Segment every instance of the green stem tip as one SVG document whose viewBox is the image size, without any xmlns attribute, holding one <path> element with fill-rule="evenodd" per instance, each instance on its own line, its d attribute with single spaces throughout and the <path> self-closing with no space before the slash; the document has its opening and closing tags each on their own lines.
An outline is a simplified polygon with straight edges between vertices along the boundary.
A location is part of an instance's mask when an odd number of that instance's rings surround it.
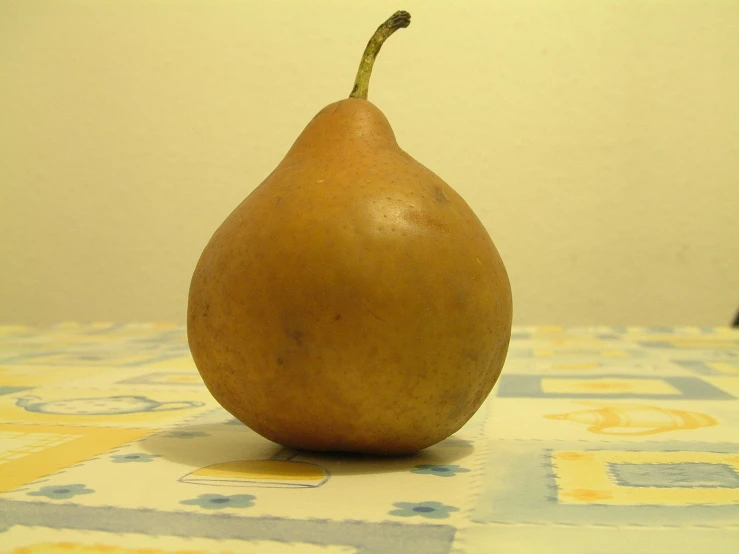
<svg viewBox="0 0 739 554">
<path fill-rule="evenodd" d="M 356 77 L 354 86 L 350 95 L 353 98 L 367 99 L 368 93 L 369 82 L 373 66 L 376 58 L 385 40 L 400 28 L 405 28 L 409 26 L 411 17 L 409 13 L 405 11 L 397 11 L 391 17 L 378 27 L 366 46 Z"/>
</svg>

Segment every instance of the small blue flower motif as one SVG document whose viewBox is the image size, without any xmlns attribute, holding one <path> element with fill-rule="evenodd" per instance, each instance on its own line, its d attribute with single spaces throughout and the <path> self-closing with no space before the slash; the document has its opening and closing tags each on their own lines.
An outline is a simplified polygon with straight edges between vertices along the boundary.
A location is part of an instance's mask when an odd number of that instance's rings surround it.
<svg viewBox="0 0 739 554">
<path fill-rule="evenodd" d="M 227 496 L 218 494 L 201 494 L 198 498 L 181 501 L 180 504 L 199 506 L 206 509 L 245 508 L 253 506 L 256 496 L 244 494 L 239 494 Z"/>
<path fill-rule="evenodd" d="M 160 457 L 160 455 L 152 454 L 134 453 L 129 454 L 111 455 L 112 463 L 143 463 L 152 462 L 156 458 Z"/>
<path fill-rule="evenodd" d="M 206 437 L 210 434 L 200 431 L 173 431 L 164 436 L 168 438 L 175 438 L 188 439 L 202 437 Z"/>
<path fill-rule="evenodd" d="M 419 516 L 432 519 L 445 519 L 449 517 L 451 512 L 459 511 L 459 508 L 447 505 L 434 501 L 427 501 L 418 503 L 404 502 L 398 502 L 393 504 L 397 509 L 390 511 L 388 515 L 393 515 L 403 517 L 410 517 Z"/>
<path fill-rule="evenodd" d="M 415 469 L 411 470 L 411 473 L 420 474 L 429 474 L 441 477 L 452 477 L 460 473 L 467 473 L 471 470 L 455 465 L 439 465 L 423 464 L 415 466 Z"/>
<path fill-rule="evenodd" d="M 85 484 L 72 484 L 70 485 L 45 486 L 36 491 L 27 493 L 31 496 L 43 496 L 51 499 L 60 500 L 72 499 L 74 496 L 90 494 L 96 491 L 86 488 Z"/>
</svg>

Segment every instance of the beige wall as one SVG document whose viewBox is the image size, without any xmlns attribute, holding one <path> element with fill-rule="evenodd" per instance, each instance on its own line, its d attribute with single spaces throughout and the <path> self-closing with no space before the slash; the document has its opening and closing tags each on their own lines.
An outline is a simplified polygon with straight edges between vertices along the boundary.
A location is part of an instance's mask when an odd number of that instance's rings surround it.
<svg viewBox="0 0 739 554">
<path fill-rule="evenodd" d="M 369 96 L 391 120 L 402 147 L 458 189 L 483 220 L 507 264 L 513 285 L 516 323 L 613 324 L 727 324 L 739 306 L 739 1 L 731 0 L 386 1 L 112 0 L 0 0 L 0 322 L 43 322 L 63 320 L 183 320 L 190 275 L 200 251 L 217 225 L 275 166 L 315 111 L 349 93 L 362 49 L 375 26 L 396 9 L 409 9 L 414 23 L 387 42 L 376 67 Z"/>
</svg>

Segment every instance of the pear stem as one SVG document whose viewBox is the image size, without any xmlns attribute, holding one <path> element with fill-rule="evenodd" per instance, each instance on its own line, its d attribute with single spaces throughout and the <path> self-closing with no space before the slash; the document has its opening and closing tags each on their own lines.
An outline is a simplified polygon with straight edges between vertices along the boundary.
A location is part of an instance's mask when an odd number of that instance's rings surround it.
<svg viewBox="0 0 739 554">
<path fill-rule="evenodd" d="M 410 23 L 410 14 L 405 11 L 396 11 L 389 19 L 379 26 L 369 41 L 364 52 L 356 77 L 354 86 L 350 95 L 351 98 L 367 99 L 368 93 L 369 81 L 375 60 L 382 46 L 386 39 L 399 29 L 408 27 Z"/>
</svg>

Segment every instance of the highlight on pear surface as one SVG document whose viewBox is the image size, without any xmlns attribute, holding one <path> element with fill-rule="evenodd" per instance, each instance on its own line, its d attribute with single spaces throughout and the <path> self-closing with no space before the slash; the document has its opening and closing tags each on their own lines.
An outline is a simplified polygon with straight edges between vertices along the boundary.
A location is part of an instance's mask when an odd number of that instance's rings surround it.
<svg viewBox="0 0 739 554">
<path fill-rule="evenodd" d="M 193 358 L 208 389 L 226 410 L 263 437 L 291 448 L 387 455 L 409 454 L 438 443 L 460 429 L 482 405 L 501 373 L 510 340 L 512 311 L 511 289 L 505 267 L 488 233 L 471 208 L 447 183 L 400 148 L 387 118 L 366 96 L 376 55 L 388 37 L 411 22 L 408 12 L 397 12 L 377 29 L 364 50 L 351 96 L 324 107 L 307 125 L 280 163 L 259 186 L 243 183 L 245 199 L 219 226 L 204 249 L 192 277 L 188 303 L 188 338 Z"/>
</svg>

